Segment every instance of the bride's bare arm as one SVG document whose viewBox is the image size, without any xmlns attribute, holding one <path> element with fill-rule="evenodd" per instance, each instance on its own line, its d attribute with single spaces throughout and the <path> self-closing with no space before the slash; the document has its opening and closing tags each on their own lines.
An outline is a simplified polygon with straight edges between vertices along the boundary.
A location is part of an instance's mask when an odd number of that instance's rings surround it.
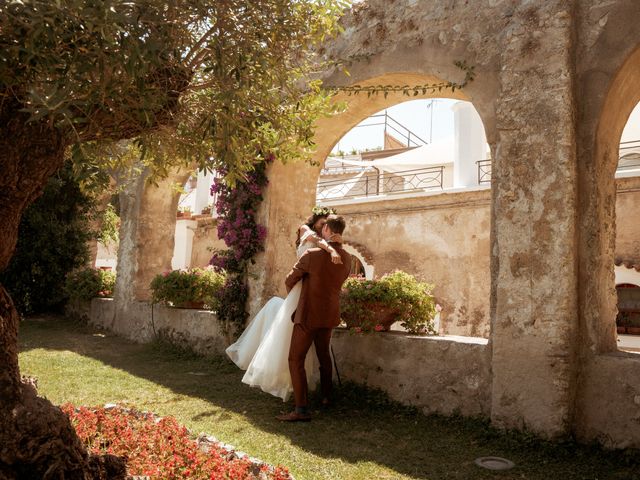
<svg viewBox="0 0 640 480">
<path fill-rule="evenodd" d="M 319 236 L 310 228 L 306 225 L 302 225 L 300 228 L 300 238 L 313 244 L 326 251 L 331 255 L 332 263 L 337 264 L 342 264 L 342 259 L 338 252 L 325 240 Z"/>
</svg>

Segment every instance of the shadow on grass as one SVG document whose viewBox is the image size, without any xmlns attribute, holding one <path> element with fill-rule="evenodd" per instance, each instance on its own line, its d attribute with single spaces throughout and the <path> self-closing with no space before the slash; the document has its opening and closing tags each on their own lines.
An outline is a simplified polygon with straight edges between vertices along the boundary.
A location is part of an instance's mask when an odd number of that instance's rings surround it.
<svg viewBox="0 0 640 480">
<path fill-rule="evenodd" d="M 606 452 L 597 447 L 579 446 L 570 442 L 554 443 L 543 442 L 527 434 L 497 432 L 484 420 L 455 417 L 425 416 L 415 410 L 390 401 L 385 394 L 351 384 L 336 389 L 335 405 L 328 411 L 315 410 L 313 422 L 306 424 L 283 424 L 275 420 L 275 415 L 290 408 L 279 400 L 241 383 L 243 373 L 225 358 L 205 358 L 164 344 L 138 345 L 110 334 L 57 317 L 27 320 L 21 324 L 20 345 L 23 352 L 33 349 L 66 350 L 101 361 L 105 364 L 168 388 L 174 393 L 202 399 L 214 407 L 192 416 L 193 421 L 222 421 L 231 415 L 215 408 L 220 408 L 244 416 L 260 430 L 288 437 L 292 443 L 305 451 L 326 459 L 339 459 L 349 463 L 372 462 L 417 479 L 453 478 L 551 479 L 640 479 L 640 470 L 636 452 Z M 505 457 L 517 463 L 515 469 L 505 472 L 492 472 L 480 469 L 472 463 L 475 458 L 488 455 Z"/>
</svg>

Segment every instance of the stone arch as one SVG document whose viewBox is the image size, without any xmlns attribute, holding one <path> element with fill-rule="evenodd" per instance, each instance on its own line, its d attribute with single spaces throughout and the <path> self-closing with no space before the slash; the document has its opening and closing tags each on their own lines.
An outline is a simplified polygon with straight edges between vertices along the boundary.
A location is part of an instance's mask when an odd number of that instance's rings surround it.
<svg viewBox="0 0 640 480">
<path fill-rule="evenodd" d="M 491 112 L 486 111 L 482 104 L 477 106 L 469 92 L 472 84 L 463 90 L 445 90 L 416 95 L 407 96 L 400 92 L 392 93 L 385 95 L 381 93 L 368 97 L 367 94 L 349 95 L 340 92 L 334 99 L 347 105 L 344 112 L 326 119 L 320 119 L 317 124 L 317 131 L 315 139 L 316 149 L 313 159 L 314 163 L 322 166 L 326 158 L 339 140 L 356 125 L 373 114 L 386 108 L 412 100 L 436 98 L 443 98 L 467 101 L 472 103 L 481 117 L 489 143 L 494 137 L 494 132 L 489 133 L 489 129 L 493 130 L 494 123 Z M 363 86 L 390 85 L 395 86 L 433 84 L 442 83 L 443 79 L 434 75 L 413 72 L 409 73 L 400 71 L 349 82 L 352 86 L 356 84 Z M 331 78 L 326 80 L 329 85 L 333 82 Z"/>
<path fill-rule="evenodd" d="M 472 102 L 482 120 L 489 145 L 493 150 L 496 137 L 495 124 L 494 102 L 498 85 L 493 68 L 481 67 L 483 80 L 474 80 L 463 90 L 435 92 L 408 97 L 400 93 L 380 94 L 368 98 L 366 94 L 348 96 L 343 93 L 336 95 L 335 100 L 346 102 L 349 107 L 341 114 L 318 120 L 315 137 L 316 149 L 312 158 L 313 167 L 307 164 L 283 165 L 276 161 L 268 172 L 271 187 L 286 183 L 287 189 L 269 188 L 265 195 L 264 207 L 259 211 L 259 221 L 271 227 L 265 243 L 265 253 L 258 258 L 257 264 L 262 266 L 253 270 L 250 285 L 249 313 L 254 315 L 270 296 L 284 294 L 283 286 L 273 283 L 270 279 L 284 277 L 295 259 L 290 232 L 295 232 L 299 222 L 307 216 L 315 202 L 317 181 L 325 159 L 339 139 L 358 123 L 372 114 L 387 107 L 410 100 L 447 97 Z M 323 80 L 326 86 L 353 85 L 413 85 L 439 83 L 444 79 L 459 82 L 464 78 L 464 72 L 453 63 L 466 56 L 457 50 L 424 45 L 418 48 L 407 46 L 405 53 L 394 55 L 385 53 L 349 66 L 350 77 L 340 71 L 328 72 Z M 416 57 L 427 59 L 416 69 Z"/>
<path fill-rule="evenodd" d="M 120 194 L 121 210 L 120 242 L 118 250 L 118 269 L 114 297 L 116 308 L 113 327 L 116 332 L 131 333 L 128 317 L 130 311 L 137 302 L 149 300 L 151 296 L 149 285 L 155 275 L 171 268 L 176 220 L 176 213 L 179 197 L 179 193 L 171 188 L 174 183 L 184 184 L 189 176 L 188 171 L 176 170 L 169 172 L 168 176 L 155 185 L 148 182 L 150 172 L 145 169 L 140 175 L 127 181 Z"/>
<path fill-rule="evenodd" d="M 638 15 L 638 4 L 631 0 L 619 0 L 600 12 L 595 6 L 580 6 L 581 22 L 588 23 L 595 13 L 603 18 L 597 27 L 581 29 L 576 56 L 577 127 L 578 217 L 578 316 L 580 336 L 575 344 L 579 359 L 577 371 L 578 383 L 574 430 L 579 440 L 598 440 L 608 446 L 620 447 L 639 444 L 640 435 L 637 430 L 615 420 L 608 412 L 633 409 L 637 410 L 631 399 L 625 397 L 625 392 L 638 387 L 636 380 L 640 365 L 634 355 L 618 351 L 615 320 L 617 308 L 615 255 L 616 219 L 616 188 L 615 173 L 618 162 L 620 139 L 629 115 L 640 99 L 640 34 L 634 25 Z"/>
<path fill-rule="evenodd" d="M 628 117 L 640 100 L 640 45 L 636 47 L 612 74 L 612 79 L 601 99 L 601 109 L 595 117 L 598 121 L 593 126 L 593 140 L 584 139 L 585 145 L 578 145 L 584 149 L 579 168 L 580 181 L 582 188 L 583 208 L 582 237 L 591 239 L 590 246 L 580 245 L 591 250 L 582 254 L 580 278 L 581 288 L 581 310 L 585 328 L 588 335 L 586 347 L 596 354 L 616 350 L 615 325 L 616 298 L 614 288 L 615 224 L 615 206 L 616 192 L 615 173 L 618 163 L 620 139 Z"/>
<path fill-rule="evenodd" d="M 357 243 L 351 242 L 346 242 L 343 246 L 346 251 L 358 259 L 364 268 L 365 272 L 365 278 L 369 280 L 373 279 L 375 270 L 372 259 L 372 256 L 364 246 Z"/>
</svg>

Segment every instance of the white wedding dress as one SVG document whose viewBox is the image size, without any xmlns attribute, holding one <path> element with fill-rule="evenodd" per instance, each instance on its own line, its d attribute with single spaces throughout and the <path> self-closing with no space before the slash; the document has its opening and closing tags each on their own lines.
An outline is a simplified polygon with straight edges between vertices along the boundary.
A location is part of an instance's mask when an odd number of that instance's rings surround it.
<svg viewBox="0 0 640 480">
<path fill-rule="evenodd" d="M 252 320 L 237 341 L 226 349 L 226 353 L 237 366 L 246 371 L 242 382 L 254 387 L 259 387 L 265 392 L 287 401 L 293 391 L 288 362 L 289 348 L 294 325 L 291 318 L 298 305 L 302 287 L 302 283 L 298 282 L 285 298 L 274 297 L 270 299 Z M 309 387 L 313 388 L 319 377 L 315 349 L 312 344 L 305 361 L 305 367 Z M 309 234 L 302 237 L 296 253 L 298 258 L 309 248 L 315 245 L 307 241 Z"/>
</svg>

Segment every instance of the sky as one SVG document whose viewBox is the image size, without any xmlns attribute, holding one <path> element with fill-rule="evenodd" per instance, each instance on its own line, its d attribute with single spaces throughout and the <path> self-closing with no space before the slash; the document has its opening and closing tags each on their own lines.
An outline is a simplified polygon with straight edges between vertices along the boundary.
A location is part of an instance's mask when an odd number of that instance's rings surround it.
<svg viewBox="0 0 640 480">
<path fill-rule="evenodd" d="M 431 99 L 427 100 L 414 100 L 399 104 L 387 109 L 389 115 L 428 143 L 431 135 L 433 141 L 453 136 L 454 130 L 452 106 L 459 100 L 445 99 Z M 333 154 L 339 150 L 349 154 L 353 149 L 359 150 L 370 149 L 383 146 L 383 135 L 384 127 L 380 125 L 356 127 L 346 134 L 335 146 L 332 152 Z M 638 104 L 631 114 L 623 133 L 621 141 L 640 140 L 640 104 Z M 382 122 L 383 118 L 377 119 L 366 119 L 360 125 Z M 433 116 L 431 116 L 431 103 L 433 107 Z M 383 110 L 377 113 L 384 113 Z"/>
<path fill-rule="evenodd" d="M 453 113 L 450 107 L 459 100 L 443 99 L 429 99 L 427 100 L 415 100 L 402 103 L 386 109 L 389 116 L 400 123 L 427 142 L 445 138 L 453 135 Z M 334 147 L 333 152 L 341 151 L 349 153 L 354 149 L 359 150 L 370 149 L 383 146 L 383 136 L 384 128 L 381 124 L 377 126 L 364 126 L 356 127 L 346 134 Z M 364 125 L 383 122 L 382 118 L 365 120 L 359 125 Z M 378 113 L 384 113 L 384 109 Z"/>
</svg>

